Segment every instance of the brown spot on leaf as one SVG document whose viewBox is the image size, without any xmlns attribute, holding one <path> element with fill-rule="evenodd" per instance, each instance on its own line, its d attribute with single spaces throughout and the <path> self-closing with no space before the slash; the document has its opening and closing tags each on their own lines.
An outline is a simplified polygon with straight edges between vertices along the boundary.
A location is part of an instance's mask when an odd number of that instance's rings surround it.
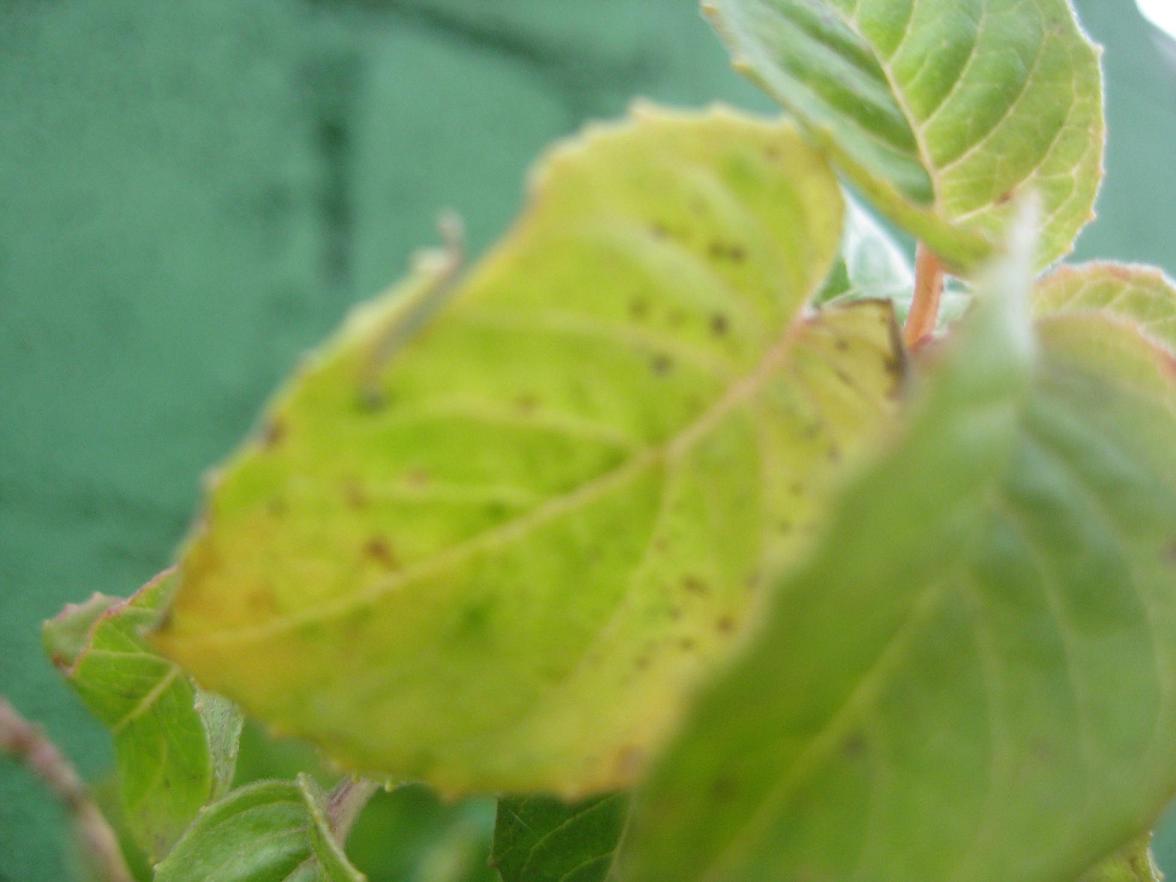
<svg viewBox="0 0 1176 882">
<path fill-rule="evenodd" d="M 396 569 L 399 565 L 393 550 L 387 541 L 380 537 L 370 537 L 363 547 L 363 554 L 369 559 L 388 569 Z"/>
<path fill-rule="evenodd" d="M 859 756 L 865 751 L 866 745 L 866 740 L 862 732 L 858 731 L 854 731 L 848 735 L 842 745 L 842 753 L 847 757 L 855 757 Z"/>
<path fill-rule="evenodd" d="M 261 436 L 261 442 L 263 447 L 269 451 L 279 446 L 286 436 L 286 428 L 284 423 L 278 418 L 274 418 L 267 422 L 264 427 Z"/>
<path fill-rule="evenodd" d="M 705 582 L 697 577 L 692 575 L 688 575 L 683 577 L 681 584 L 684 590 L 690 593 L 704 595 L 708 593 L 709 589 Z"/>
<path fill-rule="evenodd" d="M 729 321 L 726 315 L 717 311 L 711 316 L 710 325 L 711 332 L 716 336 L 723 336 L 727 334 L 729 330 Z"/>
<path fill-rule="evenodd" d="M 668 374 L 673 369 L 673 360 L 667 355 L 663 353 L 657 353 L 651 361 L 651 368 L 655 374 L 660 375 Z"/>
<path fill-rule="evenodd" d="M 697 647 L 697 643 L 692 637 L 684 637 L 679 642 L 679 648 L 686 652 L 693 652 Z"/>
<path fill-rule="evenodd" d="M 409 485 L 417 487 L 423 487 L 428 485 L 431 481 L 431 477 L 427 470 L 418 467 L 408 471 L 405 476 L 405 480 Z"/>
<path fill-rule="evenodd" d="M 356 511 L 364 509 L 368 506 L 369 500 L 366 492 L 363 487 L 357 480 L 349 479 L 343 483 L 342 493 L 345 505 L 350 509 Z"/>
<path fill-rule="evenodd" d="M 715 624 L 716 631 L 721 634 L 730 634 L 734 632 L 736 628 L 736 622 L 733 616 L 725 615 L 718 619 Z"/>
<path fill-rule="evenodd" d="M 266 509 L 269 514 L 274 517 L 281 517 L 287 512 L 287 506 L 285 500 L 280 497 L 272 497 L 266 504 Z"/>
<path fill-rule="evenodd" d="M 665 239 L 669 234 L 669 230 L 662 222 L 655 222 L 650 225 L 650 232 L 653 237 L 657 239 Z"/>
<path fill-rule="evenodd" d="M 842 457 L 841 449 L 835 444 L 830 444 L 827 450 L 827 456 L 830 462 L 836 463 L 841 461 Z"/>
<path fill-rule="evenodd" d="M 629 311 L 630 315 L 633 319 L 640 320 L 644 319 L 649 314 L 649 304 L 643 297 L 634 297 L 629 304 Z"/>
<path fill-rule="evenodd" d="M 720 776 L 712 781 L 710 788 L 710 794 L 713 799 L 720 800 L 727 800 L 733 797 L 736 792 L 736 786 L 734 780 L 726 776 Z"/>
<path fill-rule="evenodd" d="M 538 398 L 534 395 L 529 393 L 525 393 L 520 395 L 515 399 L 514 404 L 515 408 L 522 414 L 529 414 L 534 412 L 538 406 Z"/>
<path fill-rule="evenodd" d="M 836 337 L 834 340 L 834 347 L 839 352 L 846 352 L 849 348 L 849 343 L 844 337 Z"/>
<path fill-rule="evenodd" d="M 614 760 L 616 770 L 622 777 L 629 778 L 635 775 L 640 769 L 644 761 L 644 753 L 640 747 L 630 745 L 624 747 L 619 750 Z"/>
</svg>

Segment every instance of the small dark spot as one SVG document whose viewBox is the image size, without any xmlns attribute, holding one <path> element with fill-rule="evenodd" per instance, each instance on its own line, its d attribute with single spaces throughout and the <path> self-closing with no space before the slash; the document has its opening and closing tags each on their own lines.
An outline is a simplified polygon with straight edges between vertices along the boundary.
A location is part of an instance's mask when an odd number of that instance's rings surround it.
<svg viewBox="0 0 1176 882">
<path fill-rule="evenodd" d="M 775 145 L 769 145 L 764 149 L 764 154 L 767 159 L 771 161 L 777 161 L 781 159 L 781 153 L 779 148 Z"/>
<path fill-rule="evenodd" d="M 276 418 L 266 423 L 262 432 L 261 439 L 262 446 L 266 449 L 273 449 L 280 445 L 286 435 L 286 428 L 284 423 L 280 420 Z"/>
<path fill-rule="evenodd" d="M 729 777 L 724 776 L 715 779 L 711 784 L 710 789 L 710 793 L 711 797 L 717 800 L 726 800 L 732 798 L 736 792 L 735 782 Z"/>
<path fill-rule="evenodd" d="M 343 485 L 342 491 L 345 504 L 349 508 L 353 510 L 361 510 L 367 507 L 369 503 L 368 497 L 363 487 L 358 481 L 352 480 L 348 480 Z"/>
<path fill-rule="evenodd" d="M 734 632 L 736 628 L 736 622 L 733 616 L 727 615 L 718 619 L 715 624 L 716 631 L 721 634 L 730 634 Z"/>
<path fill-rule="evenodd" d="M 657 353 L 651 361 L 651 367 L 654 373 L 658 375 L 664 375 L 670 372 L 673 367 L 673 360 L 667 355 L 663 353 Z"/>
<path fill-rule="evenodd" d="M 669 236 L 669 230 L 662 222 L 653 222 L 650 227 L 650 232 L 656 239 L 663 239 Z"/>
<path fill-rule="evenodd" d="M 804 486 L 799 482 L 792 482 L 789 487 L 791 493 L 796 496 L 802 496 L 804 493 Z"/>
<path fill-rule="evenodd" d="M 385 394 L 380 390 L 373 386 L 368 386 L 361 390 L 357 400 L 357 409 L 365 413 L 373 413 L 383 410 L 388 403 Z"/>
<path fill-rule="evenodd" d="M 404 476 L 407 483 L 413 486 L 422 487 L 427 485 L 431 482 L 431 477 L 426 469 L 420 468 L 416 468 L 411 470 Z"/>
<path fill-rule="evenodd" d="M 821 424 L 817 423 L 813 423 L 805 427 L 802 431 L 803 436 L 807 439 L 814 439 L 821 433 Z"/>
<path fill-rule="evenodd" d="M 538 398 L 532 394 L 524 393 L 516 398 L 514 402 L 515 407 L 520 413 L 527 414 L 534 412 L 538 406 Z"/>
<path fill-rule="evenodd" d="M 728 247 L 727 256 L 732 262 L 741 263 L 746 259 L 746 251 L 741 245 L 733 244 Z"/>
<path fill-rule="evenodd" d="M 831 444 L 827 449 L 827 456 L 830 462 L 836 463 L 841 461 L 842 455 L 841 451 L 838 445 L 834 444 Z"/>
<path fill-rule="evenodd" d="M 848 351 L 849 347 L 849 343 L 845 338 L 839 337 L 834 338 L 834 346 L 837 351 L 842 352 Z"/>
<path fill-rule="evenodd" d="M 632 745 L 621 748 L 615 757 L 614 764 L 618 772 L 623 776 L 627 778 L 637 773 L 640 769 L 644 761 L 644 752 L 638 747 Z"/>
<path fill-rule="evenodd" d="M 849 386 L 853 386 L 854 382 L 851 376 L 847 372 L 840 368 L 835 368 L 835 375 L 840 382 Z"/>
<path fill-rule="evenodd" d="M 641 671 L 647 670 L 651 664 L 651 658 L 647 655 L 641 655 L 636 660 L 635 664 L 637 669 Z"/>
<path fill-rule="evenodd" d="M 883 369 L 889 374 L 896 377 L 901 377 L 903 373 L 903 365 L 900 359 L 893 356 L 888 356 L 883 362 Z"/>
<path fill-rule="evenodd" d="M 995 205 L 1004 205 L 1010 202 L 1013 198 L 1015 194 L 1015 190 L 1008 190 L 999 196 L 995 201 Z"/>
<path fill-rule="evenodd" d="M 668 612 L 670 619 L 674 621 L 679 621 L 682 617 L 682 610 L 677 607 L 671 607 Z"/>
<path fill-rule="evenodd" d="M 692 575 L 688 575 L 682 578 L 682 586 L 687 592 L 695 594 L 704 595 L 708 593 L 708 587 L 704 581 Z"/>
<path fill-rule="evenodd" d="M 715 336 L 723 336 L 727 334 L 729 330 L 729 320 L 725 314 L 716 312 L 711 316 L 710 325 L 710 329 Z"/>
<path fill-rule="evenodd" d="M 792 522 L 787 519 L 783 519 L 778 523 L 777 528 L 781 534 L 786 534 L 791 532 L 794 526 Z"/>
<path fill-rule="evenodd" d="M 663 553 L 667 551 L 668 547 L 668 542 L 664 536 L 660 536 L 653 540 L 652 546 L 655 552 Z"/>
<path fill-rule="evenodd" d="M 679 642 L 679 647 L 684 651 L 691 652 L 697 648 L 697 643 L 692 637 L 684 637 Z"/>
<path fill-rule="evenodd" d="M 647 317 L 649 310 L 649 304 L 644 298 L 636 297 L 630 301 L 629 308 L 629 312 L 631 317 L 636 320 L 642 320 Z"/>
<path fill-rule="evenodd" d="M 283 516 L 287 510 L 287 506 L 285 500 L 280 497 L 273 497 L 267 502 L 266 507 L 267 512 L 272 516 L 277 517 Z"/>
<path fill-rule="evenodd" d="M 372 537 L 364 544 L 363 551 L 365 556 L 388 569 L 394 569 L 398 567 L 398 562 L 392 549 L 386 541 L 379 537 Z"/>
<path fill-rule="evenodd" d="M 855 757 L 859 756 L 865 751 L 866 745 L 866 740 L 863 734 L 859 731 L 855 731 L 847 736 L 842 745 L 842 753 L 847 757 Z"/>
</svg>

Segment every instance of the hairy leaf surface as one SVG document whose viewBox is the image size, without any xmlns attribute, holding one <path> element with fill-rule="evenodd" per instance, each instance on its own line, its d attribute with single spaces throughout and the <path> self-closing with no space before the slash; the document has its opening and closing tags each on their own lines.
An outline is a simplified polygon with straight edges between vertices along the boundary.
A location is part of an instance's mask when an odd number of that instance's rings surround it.
<svg viewBox="0 0 1176 882">
<path fill-rule="evenodd" d="M 1094 313 L 1059 313 L 1039 319 L 1040 355 L 1031 375 L 1023 359 L 1018 379 L 1007 343 L 973 323 L 960 346 L 948 354 L 905 441 L 864 474 L 833 515 L 829 531 L 809 562 L 784 581 L 755 644 L 702 699 L 696 715 L 655 772 L 631 829 L 627 881 L 760 882 L 771 879 L 1067 882 L 1148 827 L 1176 787 L 1176 762 L 1170 741 L 1176 717 L 1176 375 L 1173 358 L 1126 321 Z"/>
<path fill-rule="evenodd" d="M 505 797 L 499 801 L 492 856 L 492 862 L 504 882 L 603 882 L 609 876 L 628 815 L 628 796 L 621 792 L 569 804 L 550 797 Z"/>
<path fill-rule="evenodd" d="M 312 738 L 350 768 L 427 781 L 445 791 L 549 790 L 572 796 L 626 786 L 676 718 L 684 695 L 739 631 L 763 575 L 803 542 L 831 480 L 887 422 L 904 371 L 889 305 L 873 302 L 812 314 L 804 309 L 827 275 L 838 245 L 843 203 L 824 160 L 791 129 L 719 111 L 685 116 L 645 109 L 623 125 L 597 128 L 556 150 L 539 171 L 532 208 L 511 235 L 453 292 L 402 303 L 395 294 L 364 308 L 279 398 L 262 435 L 227 466 L 210 500 L 206 523 L 182 557 L 182 587 L 157 643 L 199 677 L 278 728 Z M 401 330 L 430 308 L 436 313 L 414 336 Z M 437 290 L 435 282 L 417 279 L 410 291 Z"/>
<path fill-rule="evenodd" d="M 169 590 L 171 575 L 162 574 L 126 601 L 96 595 L 83 605 L 69 607 L 44 625 L 44 641 L 49 654 L 90 711 L 111 731 L 116 749 L 119 785 L 127 825 L 146 852 L 155 859 L 162 857 L 202 806 L 225 791 L 232 778 L 241 721 L 240 714 L 226 699 L 198 690 L 176 665 L 149 648 L 142 633 L 155 622 Z"/>
<path fill-rule="evenodd" d="M 333 836 L 324 813 L 325 797 L 310 778 L 301 775 L 297 782 L 265 781 L 239 788 L 220 801 L 206 808 L 156 871 L 154 882 L 356 882 L 367 879 L 350 864 Z"/>
<path fill-rule="evenodd" d="M 1101 174 L 1104 131 L 1099 54 L 1077 25 L 1068 0 L 716 0 L 708 7 L 736 59 L 736 66 L 761 84 L 832 150 L 837 162 L 878 208 L 955 266 L 966 270 L 992 250 L 1019 194 L 1030 189 L 1040 192 L 1045 210 L 1038 263 L 1047 264 L 1068 252 L 1079 230 L 1089 221 Z"/>
</svg>

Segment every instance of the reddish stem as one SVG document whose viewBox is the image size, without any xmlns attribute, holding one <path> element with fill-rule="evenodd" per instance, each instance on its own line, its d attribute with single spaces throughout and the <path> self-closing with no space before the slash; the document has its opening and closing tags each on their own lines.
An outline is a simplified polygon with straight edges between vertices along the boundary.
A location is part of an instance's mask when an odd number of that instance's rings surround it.
<svg viewBox="0 0 1176 882">
<path fill-rule="evenodd" d="M 916 272 L 914 297 L 904 330 L 904 341 L 909 349 L 916 348 L 934 333 L 938 317 L 944 284 L 944 267 L 938 257 L 921 242 L 916 249 Z"/>
<path fill-rule="evenodd" d="M 126 864 L 115 834 L 73 767 L 43 732 L 20 715 L 5 698 L 0 697 L 0 753 L 9 754 L 41 779 L 71 814 L 85 852 L 102 882 L 132 882 L 133 877 Z"/>
</svg>

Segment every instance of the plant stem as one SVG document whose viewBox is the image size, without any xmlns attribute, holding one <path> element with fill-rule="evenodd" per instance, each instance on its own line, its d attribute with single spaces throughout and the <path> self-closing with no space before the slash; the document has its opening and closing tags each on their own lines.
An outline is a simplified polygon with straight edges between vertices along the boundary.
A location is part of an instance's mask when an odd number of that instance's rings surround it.
<svg viewBox="0 0 1176 882">
<path fill-rule="evenodd" d="M 920 243 L 917 248 L 916 257 L 916 272 L 914 297 L 904 330 L 904 341 L 909 349 L 916 348 L 934 332 L 939 312 L 944 283 L 944 268 L 939 258 L 924 245 Z"/>
<path fill-rule="evenodd" d="M 128 868 L 115 834 L 73 767 L 42 730 L 23 718 L 4 697 L 0 696 L 0 751 L 13 757 L 41 779 L 71 814 L 83 848 L 103 882 L 134 882 Z"/>
<path fill-rule="evenodd" d="M 367 779 L 350 777 L 343 780 L 332 790 L 328 797 L 326 810 L 328 822 L 337 842 L 344 845 L 353 825 L 364 807 L 381 785 Z"/>
</svg>

